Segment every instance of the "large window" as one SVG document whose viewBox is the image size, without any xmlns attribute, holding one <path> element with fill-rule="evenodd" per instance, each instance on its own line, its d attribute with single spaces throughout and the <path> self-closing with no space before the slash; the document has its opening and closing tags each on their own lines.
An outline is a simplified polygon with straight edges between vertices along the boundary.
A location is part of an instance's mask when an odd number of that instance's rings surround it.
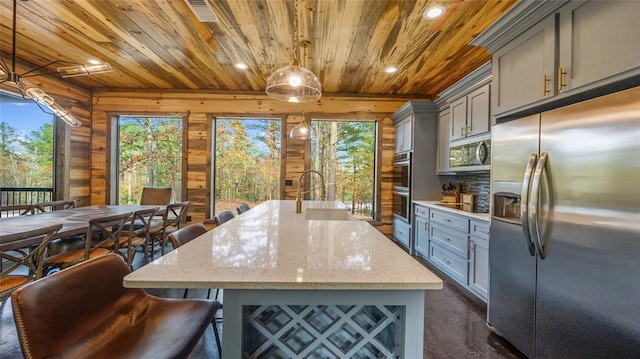
<svg viewBox="0 0 640 359">
<path fill-rule="evenodd" d="M 54 128 L 53 115 L 43 112 L 33 101 L 28 101 L 18 97 L 0 93 L 0 185 L 3 189 L 2 204 L 10 204 L 31 203 L 50 199 L 53 188 L 54 152 Z M 11 190 L 17 188 L 23 188 L 23 191 Z M 26 190 L 25 186 L 34 190 Z M 31 197 L 37 193 L 37 198 Z"/>
<path fill-rule="evenodd" d="M 325 180 L 327 200 L 339 200 L 347 205 L 356 217 L 364 219 L 373 219 L 375 204 L 375 164 L 376 142 L 376 121 L 346 121 L 312 120 L 310 125 L 314 128 L 316 136 L 312 136 L 311 145 L 311 168 L 323 174 Z M 319 187 L 317 176 L 311 176 L 311 188 Z M 318 199 L 318 191 L 311 193 L 311 199 Z"/>
<path fill-rule="evenodd" d="M 228 209 L 234 212 L 237 205 L 244 202 L 252 207 L 266 200 L 279 199 L 280 195 L 281 121 L 270 119 L 242 118 L 215 118 L 214 123 L 215 150 L 214 161 L 214 192 L 212 196 L 214 215 Z"/>
<path fill-rule="evenodd" d="M 121 116 L 117 119 L 118 157 L 117 175 L 118 181 L 117 200 L 118 204 L 136 204 L 140 202 L 142 187 L 172 187 L 171 203 L 181 201 L 182 181 L 182 134 L 183 122 L 181 117 L 155 117 Z"/>
</svg>

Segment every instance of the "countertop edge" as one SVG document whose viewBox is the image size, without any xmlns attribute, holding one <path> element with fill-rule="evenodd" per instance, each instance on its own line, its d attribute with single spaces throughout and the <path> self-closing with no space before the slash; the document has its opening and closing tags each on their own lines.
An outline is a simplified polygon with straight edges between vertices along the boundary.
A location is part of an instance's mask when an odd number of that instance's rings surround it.
<svg viewBox="0 0 640 359">
<path fill-rule="evenodd" d="M 479 213 L 469 212 L 447 207 L 440 205 L 442 202 L 435 200 L 413 200 L 412 203 L 436 209 L 475 219 L 489 222 L 490 218 L 490 213 Z"/>
<path fill-rule="evenodd" d="M 194 289 L 214 288 L 235 289 L 266 290 L 352 290 L 356 291 L 361 290 L 391 290 L 395 291 L 402 290 L 439 290 L 443 288 L 443 280 L 437 280 L 427 283 L 356 283 L 306 283 L 302 285 L 294 285 L 291 283 L 249 283 L 245 282 L 239 283 L 191 282 L 169 282 L 147 281 L 140 281 L 128 282 L 125 275 L 122 285 L 126 288 L 165 288 L 167 289 L 180 287 Z"/>
</svg>

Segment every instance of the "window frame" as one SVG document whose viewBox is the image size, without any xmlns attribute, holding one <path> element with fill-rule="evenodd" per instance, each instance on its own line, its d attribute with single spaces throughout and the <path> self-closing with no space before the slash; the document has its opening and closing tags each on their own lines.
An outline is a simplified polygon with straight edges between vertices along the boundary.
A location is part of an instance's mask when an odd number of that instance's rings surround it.
<svg viewBox="0 0 640 359">
<path fill-rule="evenodd" d="M 215 215 L 215 203 L 216 197 L 215 193 L 216 187 L 216 164 L 217 158 L 216 154 L 217 144 L 217 119 L 224 119 L 271 120 L 280 122 L 280 143 L 279 198 L 282 199 L 285 193 L 286 161 L 285 153 L 286 149 L 286 116 L 270 116 L 262 114 L 232 114 L 228 115 L 222 114 L 212 114 L 210 118 L 211 130 L 210 134 L 211 138 L 211 146 L 209 150 L 211 157 L 211 167 L 209 172 L 210 178 L 210 183 L 208 216 L 211 218 Z"/>
<path fill-rule="evenodd" d="M 109 164 L 107 167 L 107 177 L 106 196 L 109 204 L 119 204 L 119 156 L 120 150 L 119 121 L 121 117 L 150 117 L 157 118 L 162 117 L 181 118 L 182 124 L 181 135 L 182 139 L 181 154 L 181 170 L 180 179 L 181 181 L 180 200 L 186 197 L 187 189 L 187 175 L 188 165 L 186 156 L 186 152 L 188 148 L 188 114 L 178 113 L 111 113 L 107 115 L 109 119 L 107 131 L 110 135 L 110 151 L 107 152 L 107 160 Z"/>
<path fill-rule="evenodd" d="M 373 154 L 374 152 L 373 167 L 374 171 L 373 176 L 372 217 L 367 219 L 362 219 L 362 221 L 366 221 L 370 223 L 379 223 L 381 212 L 379 207 L 381 199 L 381 195 L 379 190 L 381 185 L 380 174 L 380 170 L 381 149 L 379 148 L 381 132 L 380 131 L 380 121 L 375 118 L 327 118 L 319 116 L 309 116 L 309 125 L 314 121 L 356 122 L 374 122 L 374 145 Z M 304 167 L 311 170 L 311 144 L 312 140 L 309 140 L 306 147 L 308 153 L 307 160 Z"/>
</svg>

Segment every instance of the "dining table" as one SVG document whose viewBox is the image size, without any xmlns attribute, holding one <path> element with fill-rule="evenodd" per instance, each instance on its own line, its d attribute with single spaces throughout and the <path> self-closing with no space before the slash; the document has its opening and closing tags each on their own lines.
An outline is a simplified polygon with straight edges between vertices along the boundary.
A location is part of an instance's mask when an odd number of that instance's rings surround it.
<svg viewBox="0 0 640 359">
<path fill-rule="evenodd" d="M 0 250 L 5 251 L 28 247 L 35 244 L 39 243 L 40 238 L 32 238 L 16 240 L 9 239 L 11 235 L 26 231 L 45 227 L 57 224 L 63 225 L 56 235 L 57 239 L 86 233 L 90 221 L 93 219 L 135 212 L 136 211 L 158 207 L 154 205 L 94 205 L 54 211 L 30 215 L 26 215 L 0 218 Z"/>
</svg>

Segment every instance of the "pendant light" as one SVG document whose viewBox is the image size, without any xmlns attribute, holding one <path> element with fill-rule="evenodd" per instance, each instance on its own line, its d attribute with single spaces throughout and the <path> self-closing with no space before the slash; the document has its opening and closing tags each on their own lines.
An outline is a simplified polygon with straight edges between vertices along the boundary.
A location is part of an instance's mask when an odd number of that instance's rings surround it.
<svg viewBox="0 0 640 359">
<path fill-rule="evenodd" d="M 297 4 L 298 0 L 294 0 L 294 32 L 292 56 L 292 61 L 290 65 L 279 68 L 268 78 L 266 88 L 267 95 L 277 100 L 295 103 L 302 103 L 316 100 L 320 98 L 322 93 L 321 88 L 321 83 L 314 73 L 301 65 L 298 56 L 298 47 L 311 44 L 307 41 L 299 41 L 298 17 Z"/>
<path fill-rule="evenodd" d="M 22 81 L 23 78 L 45 75 L 50 74 L 44 71 L 47 67 L 64 61 L 56 60 L 21 74 L 16 73 L 16 35 L 17 1 L 13 0 L 12 27 L 12 44 L 11 67 L 0 56 L 0 84 L 7 83 L 14 85 L 20 93 L 25 99 L 32 100 L 46 113 L 52 114 L 63 120 L 71 127 L 77 127 L 81 126 L 81 122 L 71 114 L 69 110 L 60 105 L 48 94 L 38 87 L 34 87 Z M 63 67 L 57 69 L 62 78 L 102 73 L 113 71 L 108 63 L 99 63 L 90 65 L 79 65 Z"/>
<path fill-rule="evenodd" d="M 308 123 L 307 125 L 306 119 L 304 113 L 304 107 L 302 113 L 302 121 L 297 125 L 293 127 L 289 134 L 291 139 L 302 140 L 310 140 L 311 136 L 315 134 L 313 129 Z"/>
</svg>

